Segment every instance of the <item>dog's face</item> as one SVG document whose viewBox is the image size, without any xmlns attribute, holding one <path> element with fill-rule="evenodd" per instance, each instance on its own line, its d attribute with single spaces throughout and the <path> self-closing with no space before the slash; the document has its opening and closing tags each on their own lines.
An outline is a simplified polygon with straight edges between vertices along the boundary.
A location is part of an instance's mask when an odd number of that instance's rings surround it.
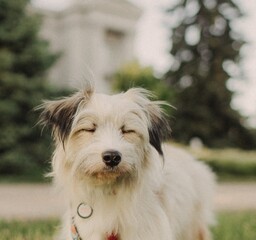
<svg viewBox="0 0 256 240">
<path fill-rule="evenodd" d="M 93 93 L 92 89 L 88 89 L 72 96 L 61 100 L 46 102 L 43 106 L 43 111 L 41 117 L 43 123 L 52 126 L 56 144 L 56 148 L 53 165 L 53 170 L 56 175 L 71 175 L 72 178 L 89 181 L 97 185 L 119 183 L 125 180 L 129 180 L 136 179 L 142 170 L 147 167 L 148 156 L 153 147 L 162 155 L 161 140 L 163 131 L 166 131 L 167 125 L 162 113 L 160 106 L 161 102 L 153 102 L 148 99 L 148 92 L 141 89 L 132 89 L 124 93 L 111 96 L 102 94 Z"/>
</svg>

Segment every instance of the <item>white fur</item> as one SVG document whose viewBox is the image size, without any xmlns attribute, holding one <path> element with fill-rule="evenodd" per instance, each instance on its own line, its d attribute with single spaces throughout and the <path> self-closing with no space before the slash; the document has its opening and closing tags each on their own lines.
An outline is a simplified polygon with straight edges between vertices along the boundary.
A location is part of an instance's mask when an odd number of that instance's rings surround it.
<svg viewBox="0 0 256 240">
<path fill-rule="evenodd" d="M 72 126 L 64 142 L 56 137 L 56 148 L 53 159 L 53 174 L 56 181 L 66 192 L 66 196 L 70 204 L 64 219 L 63 228 L 60 239 L 72 240 L 70 231 L 71 227 L 71 218 L 75 217 L 75 223 L 80 235 L 83 240 L 106 240 L 106 236 L 113 232 L 118 234 L 120 240 L 207 240 L 211 239 L 208 227 L 212 220 L 212 203 L 214 184 L 214 177 L 208 168 L 183 151 L 168 145 L 163 145 L 164 159 L 150 143 L 149 129 L 153 127 L 153 122 L 162 117 L 160 103 L 148 100 L 145 91 L 132 89 L 125 93 L 111 96 L 92 93 L 85 96 L 85 100 L 80 102 L 72 121 Z M 107 169 L 102 159 L 102 153 L 110 149 L 118 150 L 122 155 L 122 159 L 119 165 L 113 170 Z M 91 218 L 83 219 L 77 215 L 77 206 L 81 203 L 86 203 L 94 210 Z M 45 109 L 53 115 L 57 102 L 53 102 L 46 105 Z M 58 126 L 54 126 L 57 130 L 54 135 L 58 135 Z M 122 128 L 133 131 L 129 132 L 122 131 Z M 95 132 L 87 131 L 95 127 Z"/>
</svg>

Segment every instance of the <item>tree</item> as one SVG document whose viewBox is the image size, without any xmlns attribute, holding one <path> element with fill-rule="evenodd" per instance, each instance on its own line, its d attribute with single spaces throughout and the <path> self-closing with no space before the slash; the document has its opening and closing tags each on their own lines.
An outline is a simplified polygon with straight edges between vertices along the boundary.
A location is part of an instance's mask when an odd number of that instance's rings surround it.
<svg viewBox="0 0 256 240">
<path fill-rule="evenodd" d="M 175 117 L 177 119 L 173 127 L 173 134 L 176 139 L 187 143 L 192 137 L 199 137 L 207 145 L 213 147 L 236 146 L 244 148 L 251 148 L 255 146 L 253 139 L 249 131 L 243 126 L 243 119 L 238 112 L 231 108 L 231 102 L 233 94 L 227 87 L 227 81 L 231 78 L 229 70 L 231 66 L 239 69 L 240 50 L 244 42 L 239 35 L 231 29 L 231 25 L 232 21 L 242 16 L 241 12 L 236 4 L 231 0 L 182 0 L 178 2 L 168 10 L 169 14 L 175 18 L 176 24 L 172 30 L 172 47 L 170 52 L 174 59 L 174 63 L 165 76 L 166 81 L 175 92 L 177 97 L 174 106 L 178 108 Z"/>
<path fill-rule="evenodd" d="M 45 167 L 50 154 L 49 134 L 40 138 L 40 129 L 36 125 L 38 115 L 32 109 L 39 104 L 42 99 L 52 94 L 56 95 L 56 91 L 50 88 L 44 79 L 46 71 L 56 61 L 57 55 L 49 53 L 48 44 L 46 41 L 40 39 L 38 35 L 40 24 L 40 19 L 36 16 L 27 13 L 26 8 L 29 0 L 0 0 L 0 100 L 0 110 L 1 114 L 0 123 L 0 174 L 21 174 L 37 172 L 42 166 Z"/>
</svg>

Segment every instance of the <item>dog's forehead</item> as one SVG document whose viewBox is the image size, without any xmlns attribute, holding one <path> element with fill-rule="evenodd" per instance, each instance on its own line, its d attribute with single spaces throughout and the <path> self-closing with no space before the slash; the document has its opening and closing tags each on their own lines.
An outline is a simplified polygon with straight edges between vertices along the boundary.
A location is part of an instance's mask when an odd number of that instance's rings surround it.
<svg viewBox="0 0 256 240">
<path fill-rule="evenodd" d="M 85 105 L 81 105 L 75 117 L 74 122 L 74 127 L 78 123 L 85 124 L 83 123 L 89 124 L 92 122 L 97 125 L 103 123 L 108 123 L 121 125 L 120 124 L 129 124 L 133 121 L 139 122 L 147 122 L 147 118 L 145 112 L 139 104 L 130 96 L 123 93 L 114 95 L 110 95 L 94 93 Z M 144 125 L 139 128 L 143 129 Z"/>
<path fill-rule="evenodd" d="M 112 112 L 113 113 L 117 111 L 128 111 L 132 109 L 138 108 L 138 105 L 128 97 L 124 94 L 109 95 L 96 93 L 91 98 L 86 107 L 86 109 L 89 109 L 96 112 L 104 113 L 108 113 Z"/>
</svg>

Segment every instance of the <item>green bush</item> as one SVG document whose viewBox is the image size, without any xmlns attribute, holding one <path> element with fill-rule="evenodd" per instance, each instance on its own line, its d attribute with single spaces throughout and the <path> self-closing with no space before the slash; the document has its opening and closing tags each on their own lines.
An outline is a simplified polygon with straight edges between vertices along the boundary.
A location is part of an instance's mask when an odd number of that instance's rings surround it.
<svg viewBox="0 0 256 240">
<path fill-rule="evenodd" d="M 238 179 L 241 178 L 251 178 L 256 177 L 256 163 L 246 163 L 228 162 L 224 162 L 213 160 L 207 160 L 206 162 L 213 170 L 215 172 L 221 177 L 233 177 Z"/>
<path fill-rule="evenodd" d="M 217 175 L 222 179 L 246 179 L 256 179 L 256 151 L 245 151 L 237 149 L 211 149 L 204 148 L 195 150 L 191 149 L 188 149 L 194 156 L 208 164 Z"/>
<path fill-rule="evenodd" d="M 112 84 L 114 91 L 125 91 L 132 87 L 139 87 L 144 88 L 151 91 L 155 96 L 157 100 L 163 100 L 171 104 L 174 98 L 175 97 L 173 93 L 168 87 L 164 81 L 160 79 L 155 76 L 152 67 L 141 67 L 137 61 L 131 63 L 126 65 L 122 68 L 114 75 Z M 168 109 L 169 114 L 171 114 L 171 108 Z"/>
</svg>

